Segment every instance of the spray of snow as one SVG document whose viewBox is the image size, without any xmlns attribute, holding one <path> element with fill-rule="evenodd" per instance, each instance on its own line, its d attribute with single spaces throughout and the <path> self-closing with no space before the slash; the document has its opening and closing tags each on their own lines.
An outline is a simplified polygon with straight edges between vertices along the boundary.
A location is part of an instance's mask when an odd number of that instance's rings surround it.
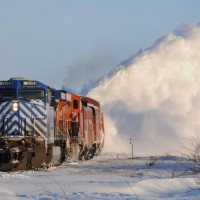
<svg viewBox="0 0 200 200">
<path fill-rule="evenodd" d="M 171 153 L 176 151 L 180 151 L 180 148 L 189 138 L 197 136 L 200 132 L 200 38 L 200 24 L 188 24 L 182 26 L 172 33 L 158 40 L 155 45 L 131 59 L 124 65 L 118 66 L 116 70 L 102 80 L 98 86 L 90 91 L 88 95 L 99 100 L 102 104 L 105 117 L 106 140 L 105 151 L 111 151 L 130 152 L 129 138 L 133 138 L 134 154 L 156 154 Z"/>
</svg>

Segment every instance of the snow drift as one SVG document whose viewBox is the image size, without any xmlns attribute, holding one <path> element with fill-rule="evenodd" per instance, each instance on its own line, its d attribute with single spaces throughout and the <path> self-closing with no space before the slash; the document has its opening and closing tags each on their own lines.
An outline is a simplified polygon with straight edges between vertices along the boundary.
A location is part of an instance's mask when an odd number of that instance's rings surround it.
<svg viewBox="0 0 200 200">
<path fill-rule="evenodd" d="M 125 152 L 126 151 L 130 152 L 129 138 L 133 138 L 134 152 L 135 155 L 144 154 L 157 154 L 170 153 L 180 151 L 184 144 L 186 142 L 200 134 L 200 40 L 200 24 L 188 24 L 182 26 L 175 31 L 158 40 L 152 47 L 142 52 L 120 65 L 110 74 L 102 80 L 98 86 L 90 91 L 88 95 L 101 101 L 103 107 L 105 118 L 106 140 L 105 151 Z"/>
</svg>

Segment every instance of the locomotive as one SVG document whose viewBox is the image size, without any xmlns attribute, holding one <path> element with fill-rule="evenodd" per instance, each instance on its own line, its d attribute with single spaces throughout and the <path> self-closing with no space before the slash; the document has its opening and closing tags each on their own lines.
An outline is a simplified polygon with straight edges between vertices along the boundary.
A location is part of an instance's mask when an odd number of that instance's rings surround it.
<svg viewBox="0 0 200 200">
<path fill-rule="evenodd" d="M 56 90 L 36 80 L 29 80 L 20 77 L 16 77 L 5 81 L 0 81 L 0 171 L 7 171 L 26 170 L 44 168 L 54 165 L 59 165 L 65 161 L 76 161 L 85 159 L 89 159 L 97 155 L 102 151 L 104 143 L 104 128 L 103 113 L 99 102 L 91 98 L 70 93 L 64 90 Z"/>
</svg>

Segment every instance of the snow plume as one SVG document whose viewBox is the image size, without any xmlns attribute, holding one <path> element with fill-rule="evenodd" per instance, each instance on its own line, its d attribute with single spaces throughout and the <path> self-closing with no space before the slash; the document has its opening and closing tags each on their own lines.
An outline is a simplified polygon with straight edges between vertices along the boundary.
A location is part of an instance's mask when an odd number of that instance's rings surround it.
<svg viewBox="0 0 200 200">
<path fill-rule="evenodd" d="M 200 24 L 190 24 L 184 25 L 172 33 L 158 40 L 154 46 L 141 53 L 129 61 L 126 66 L 121 65 L 112 73 L 103 79 L 97 87 L 90 91 L 88 95 L 101 101 L 103 108 L 106 133 L 106 143 L 105 151 L 111 151 L 130 152 L 131 148 L 129 142 L 129 138 L 133 139 L 134 155 L 147 154 L 154 154 L 173 153 L 181 150 L 182 145 L 191 138 L 200 134 Z"/>
</svg>

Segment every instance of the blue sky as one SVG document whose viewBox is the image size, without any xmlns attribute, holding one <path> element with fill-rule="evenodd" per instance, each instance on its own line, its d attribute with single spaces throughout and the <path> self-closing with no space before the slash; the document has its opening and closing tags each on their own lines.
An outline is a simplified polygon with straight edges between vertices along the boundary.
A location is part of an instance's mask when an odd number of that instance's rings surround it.
<svg viewBox="0 0 200 200">
<path fill-rule="evenodd" d="M 200 22 L 200 0 L 96 0 L 0 0 L 0 79 L 5 80 L 15 76 L 21 76 L 38 80 L 58 89 L 63 85 L 77 92 L 81 92 L 83 85 L 89 84 L 104 75 L 108 73 L 120 63 L 136 53 L 141 49 L 150 47 L 159 38 L 174 30 L 182 24 Z"/>
</svg>

